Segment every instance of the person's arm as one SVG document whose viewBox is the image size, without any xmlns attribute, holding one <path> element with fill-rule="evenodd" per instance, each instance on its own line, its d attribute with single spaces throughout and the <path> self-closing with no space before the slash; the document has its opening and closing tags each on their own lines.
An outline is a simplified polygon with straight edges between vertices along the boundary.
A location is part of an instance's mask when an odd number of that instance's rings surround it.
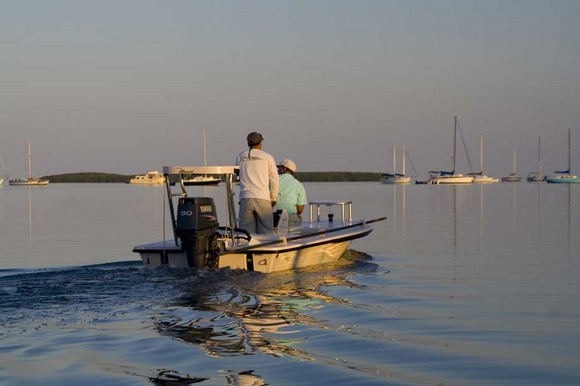
<svg viewBox="0 0 580 386">
<path fill-rule="evenodd" d="M 270 156 L 268 162 L 269 175 L 270 195 L 272 207 L 276 206 L 279 190 L 279 178 L 276 164 L 273 157 Z"/>
<path fill-rule="evenodd" d="M 296 205 L 297 213 L 298 216 L 300 216 L 303 212 L 305 206 L 303 205 Z"/>
<path fill-rule="evenodd" d="M 300 216 L 303 212 L 304 208 L 307 203 L 307 199 L 305 189 L 302 183 L 298 182 L 298 194 L 296 207 L 297 209 L 297 214 Z"/>
</svg>

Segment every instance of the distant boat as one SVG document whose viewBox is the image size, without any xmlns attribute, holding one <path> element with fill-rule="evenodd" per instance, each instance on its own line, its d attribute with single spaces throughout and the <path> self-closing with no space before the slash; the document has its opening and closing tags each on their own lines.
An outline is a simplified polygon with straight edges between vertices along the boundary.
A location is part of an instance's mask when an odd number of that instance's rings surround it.
<svg viewBox="0 0 580 386">
<path fill-rule="evenodd" d="M 549 183 L 580 183 L 580 179 L 577 175 L 571 174 L 571 131 L 572 130 L 568 129 L 568 169 L 563 171 L 556 171 L 559 175 L 549 177 L 545 180 Z"/>
<path fill-rule="evenodd" d="M 128 181 L 129 184 L 154 185 L 159 184 L 165 184 L 165 176 L 157 171 L 150 171 L 144 175 L 137 175 L 133 178 Z"/>
<path fill-rule="evenodd" d="M 478 173 L 468 173 L 474 177 L 473 182 L 474 183 L 495 183 L 500 181 L 498 180 L 500 179 L 485 175 L 483 171 L 484 170 L 483 163 L 483 134 L 481 134 L 480 137 L 480 172 Z"/>
<path fill-rule="evenodd" d="M 205 186 L 218 185 L 221 181 L 220 179 L 212 176 L 202 175 L 192 177 L 188 178 L 183 178 L 182 181 L 183 185 L 188 186 Z M 203 140 L 204 162 L 204 166 L 207 166 L 207 159 L 206 136 L 206 132 L 204 128 L 203 133 Z"/>
<path fill-rule="evenodd" d="M 516 148 L 514 145 L 513 156 L 513 171 L 508 176 L 504 177 L 502 177 L 502 182 L 520 182 L 522 178 L 523 177 L 517 176 L 516 168 L 516 164 L 517 154 Z"/>
<path fill-rule="evenodd" d="M 384 178 L 382 183 L 389 184 L 408 184 L 411 180 L 411 176 L 407 176 L 405 173 L 406 169 L 406 148 L 403 144 L 402 153 L 402 173 L 400 174 L 396 172 L 396 143 L 393 143 L 393 174 L 387 173 L 383 174 Z"/>
<path fill-rule="evenodd" d="M 31 151 L 30 142 L 28 142 L 28 170 L 29 174 L 27 178 L 18 178 L 9 180 L 9 185 L 14 186 L 44 186 L 49 184 L 49 180 L 45 180 L 33 177 L 31 171 Z"/>
<path fill-rule="evenodd" d="M 469 184 L 473 182 L 474 178 L 473 176 L 455 173 L 456 166 L 457 146 L 457 130 L 458 120 L 456 115 L 455 118 L 454 124 L 453 163 L 453 171 L 430 171 L 431 175 L 430 178 L 425 182 L 428 184 Z"/>
<path fill-rule="evenodd" d="M 6 170 L 3 163 L 1 156 L 0 157 L 0 164 L 2 167 L 2 168 L 4 175 L 2 176 L 0 176 L 0 186 L 2 186 L 4 182 L 5 181 L 9 178 L 8 177 L 5 173 L 6 173 Z"/>
<path fill-rule="evenodd" d="M 542 175 L 542 171 L 541 142 L 541 136 L 539 136 L 538 139 L 538 153 L 537 170 L 538 171 L 529 173 L 527 177 L 527 181 L 532 182 L 538 182 L 545 181 L 547 177 L 543 174 Z"/>
</svg>

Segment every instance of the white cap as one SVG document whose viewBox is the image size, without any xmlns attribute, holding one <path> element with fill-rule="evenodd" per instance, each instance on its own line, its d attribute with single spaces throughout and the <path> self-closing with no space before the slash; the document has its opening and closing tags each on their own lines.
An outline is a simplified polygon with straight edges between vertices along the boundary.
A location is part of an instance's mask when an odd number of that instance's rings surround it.
<svg viewBox="0 0 580 386">
<path fill-rule="evenodd" d="M 297 167 L 296 166 L 296 165 L 292 160 L 288 159 L 284 159 L 279 165 L 283 166 L 292 171 L 293 173 L 296 172 Z"/>
</svg>

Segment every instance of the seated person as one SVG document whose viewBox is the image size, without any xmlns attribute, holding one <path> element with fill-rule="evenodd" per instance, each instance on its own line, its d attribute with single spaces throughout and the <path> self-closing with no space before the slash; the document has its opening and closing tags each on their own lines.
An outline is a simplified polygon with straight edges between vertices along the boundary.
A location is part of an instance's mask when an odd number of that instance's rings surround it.
<svg viewBox="0 0 580 386">
<path fill-rule="evenodd" d="M 286 209 L 289 215 L 289 225 L 296 225 L 302 223 L 301 215 L 307 202 L 307 198 L 303 184 L 293 176 L 297 169 L 296 165 L 291 159 L 285 159 L 278 165 L 279 183 L 279 191 L 278 196 L 274 210 Z"/>
</svg>

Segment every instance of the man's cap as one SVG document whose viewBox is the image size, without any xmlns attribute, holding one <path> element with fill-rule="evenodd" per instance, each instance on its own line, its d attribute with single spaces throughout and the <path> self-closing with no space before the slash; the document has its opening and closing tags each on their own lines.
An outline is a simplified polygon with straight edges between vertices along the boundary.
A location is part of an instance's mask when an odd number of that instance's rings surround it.
<svg viewBox="0 0 580 386">
<path fill-rule="evenodd" d="M 247 142 L 249 146 L 255 146 L 262 142 L 263 138 L 263 137 L 260 133 L 256 132 L 251 132 L 247 137 Z"/>
<path fill-rule="evenodd" d="M 291 160 L 289 159 L 284 159 L 279 165 L 279 166 L 283 166 L 290 170 L 294 173 L 296 172 L 297 168 L 296 164 Z"/>
</svg>

